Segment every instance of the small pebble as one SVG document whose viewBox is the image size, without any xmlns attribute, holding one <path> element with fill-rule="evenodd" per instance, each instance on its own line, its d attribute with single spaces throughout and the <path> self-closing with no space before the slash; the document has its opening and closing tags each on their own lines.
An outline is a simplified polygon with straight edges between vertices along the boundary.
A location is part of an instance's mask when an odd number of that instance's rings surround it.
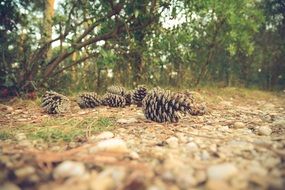
<svg viewBox="0 0 285 190">
<path fill-rule="evenodd" d="M 75 142 L 71 142 L 68 144 L 69 148 L 75 148 L 79 145 Z"/>
<path fill-rule="evenodd" d="M 98 141 L 108 139 L 110 139 L 114 137 L 114 134 L 113 133 L 109 131 L 104 131 L 106 132 L 103 132 L 95 136 L 91 136 L 90 140 L 93 141 Z"/>
<path fill-rule="evenodd" d="M 210 180 L 224 180 L 229 178 L 236 174 L 238 171 L 238 170 L 235 165 L 234 165 L 230 163 L 223 163 L 225 164 L 221 164 L 210 166 L 207 171 L 207 175 Z"/>
<path fill-rule="evenodd" d="M 36 171 L 34 167 L 30 166 L 25 166 L 25 167 L 18 169 L 15 171 L 15 175 L 19 178 L 21 178 L 21 179 L 29 176 L 35 173 L 35 171 Z"/>
<path fill-rule="evenodd" d="M 198 150 L 198 145 L 197 144 L 193 142 L 190 142 L 186 144 L 186 148 L 191 151 L 195 151 Z"/>
<path fill-rule="evenodd" d="M 118 167 L 111 167 L 104 170 L 93 180 L 92 179 L 91 185 L 91 189 L 98 190 L 110 190 L 115 189 L 116 186 L 120 186 L 126 177 L 126 171 L 124 168 Z"/>
<path fill-rule="evenodd" d="M 122 124 L 126 124 L 137 123 L 138 121 L 138 120 L 134 118 L 130 118 L 126 119 L 122 118 L 120 119 L 119 120 L 118 118 L 117 123 Z"/>
<path fill-rule="evenodd" d="M 15 135 L 16 140 L 21 141 L 28 139 L 27 138 L 25 134 L 23 133 L 19 133 Z"/>
<path fill-rule="evenodd" d="M 129 151 L 127 147 L 126 142 L 121 139 L 117 138 L 112 138 L 114 139 L 109 139 L 98 142 L 98 144 L 94 147 L 92 147 L 88 150 L 92 153 L 99 151 L 107 151 L 120 152 L 122 153 L 127 152 Z"/>
<path fill-rule="evenodd" d="M 209 160 L 210 158 L 210 154 L 205 150 L 203 150 L 201 154 L 201 160 Z"/>
<path fill-rule="evenodd" d="M 218 128 L 219 131 L 223 131 L 224 132 L 229 131 L 229 127 L 227 126 L 222 126 Z"/>
<path fill-rule="evenodd" d="M 166 141 L 169 146 L 169 147 L 174 148 L 178 147 L 178 138 L 174 137 L 171 137 L 166 140 Z"/>
<path fill-rule="evenodd" d="M 61 163 L 54 169 L 53 176 L 56 179 L 63 178 L 74 177 L 78 177 L 84 175 L 86 171 L 84 164 L 80 162 L 70 161 L 65 161 Z"/>
<path fill-rule="evenodd" d="M 236 122 L 233 124 L 233 128 L 244 128 L 245 126 L 246 125 L 242 122 Z"/>
<path fill-rule="evenodd" d="M 138 153 L 134 151 L 133 150 L 130 154 L 130 157 L 133 159 L 139 159 L 140 157 Z"/>
<path fill-rule="evenodd" d="M 261 135 L 267 136 L 271 135 L 272 131 L 270 127 L 266 126 L 262 126 L 258 128 L 258 134 Z"/>
</svg>

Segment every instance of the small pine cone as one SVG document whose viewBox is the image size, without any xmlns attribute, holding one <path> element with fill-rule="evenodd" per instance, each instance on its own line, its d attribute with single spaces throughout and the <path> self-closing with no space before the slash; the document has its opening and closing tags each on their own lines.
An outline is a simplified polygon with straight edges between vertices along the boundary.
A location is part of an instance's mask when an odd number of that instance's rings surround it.
<svg viewBox="0 0 285 190">
<path fill-rule="evenodd" d="M 77 100 L 76 100 L 80 108 L 95 108 L 95 107 L 100 105 L 101 103 L 101 101 L 97 94 L 98 93 L 92 92 L 85 92 L 87 93 L 83 93 L 78 96 Z"/>
<path fill-rule="evenodd" d="M 189 113 L 193 115 L 201 114 L 203 112 L 197 112 L 196 108 L 192 102 L 193 101 L 186 96 L 186 95 L 179 93 L 173 93 L 169 91 L 166 91 L 162 89 L 157 88 L 153 90 L 144 98 L 143 103 L 143 108 L 146 118 L 157 122 L 178 122 L 179 120 L 179 112 L 185 113 L 183 114 Z"/>
<path fill-rule="evenodd" d="M 124 87 L 120 86 L 111 85 L 113 86 L 109 86 L 107 89 L 107 92 L 113 94 L 124 96 L 127 92 L 127 91 Z"/>
<path fill-rule="evenodd" d="M 133 92 L 129 91 L 123 87 L 122 86 L 118 86 L 112 85 L 113 86 L 109 86 L 107 89 L 107 91 L 108 93 L 122 96 L 126 99 L 126 104 L 124 105 L 130 105 L 132 100 L 132 93 Z"/>
<path fill-rule="evenodd" d="M 136 88 L 135 89 L 133 93 L 132 99 L 134 104 L 135 104 L 139 107 L 143 106 L 142 105 L 142 102 L 145 97 L 146 97 L 147 93 L 147 89 L 144 85 L 140 85 Z"/>
<path fill-rule="evenodd" d="M 65 112 L 70 109 L 70 100 L 65 96 L 60 94 L 53 91 L 46 91 L 46 92 L 42 98 L 42 102 L 41 107 L 49 114 L 57 114 Z"/>
<path fill-rule="evenodd" d="M 120 95 L 108 93 L 106 93 L 102 98 L 102 104 L 107 106 L 114 107 L 125 107 L 126 105 L 126 101 L 125 97 L 124 97 Z"/>
</svg>

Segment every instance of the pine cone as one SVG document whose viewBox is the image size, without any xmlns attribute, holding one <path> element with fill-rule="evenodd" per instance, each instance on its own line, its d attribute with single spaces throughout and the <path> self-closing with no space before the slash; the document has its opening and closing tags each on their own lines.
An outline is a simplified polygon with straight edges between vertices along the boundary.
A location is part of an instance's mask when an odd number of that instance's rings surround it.
<svg viewBox="0 0 285 190">
<path fill-rule="evenodd" d="M 133 92 L 129 91 L 123 87 L 121 86 L 117 86 L 113 85 L 109 87 L 108 86 L 107 91 L 108 93 L 122 96 L 126 99 L 126 101 L 125 105 L 130 105 L 131 103 L 132 97 L 132 93 Z"/>
<path fill-rule="evenodd" d="M 135 104 L 139 107 L 143 106 L 142 105 L 142 102 L 145 97 L 147 94 L 147 89 L 144 85 L 140 85 L 136 88 L 135 89 L 133 93 L 132 99 L 134 104 Z"/>
<path fill-rule="evenodd" d="M 189 113 L 193 115 L 201 114 L 197 110 L 191 99 L 187 98 L 187 96 L 183 94 L 179 93 L 172 93 L 172 92 L 157 88 L 153 90 L 144 98 L 143 103 L 143 108 L 146 118 L 157 122 L 178 122 L 179 120 L 179 112 L 181 112 L 185 114 Z"/>
<path fill-rule="evenodd" d="M 132 101 L 133 92 L 129 90 L 130 91 L 126 91 L 126 94 L 125 92 L 124 97 L 126 101 L 126 106 L 127 106 L 131 105 Z"/>
<path fill-rule="evenodd" d="M 110 93 L 106 93 L 102 98 L 102 104 L 107 106 L 114 107 L 125 107 L 126 105 L 126 101 L 125 97 L 124 97 L 120 95 Z"/>
<path fill-rule="evenodd" d="M 107 92 L 113 94 L 124 96 L 127 92 L 127 91 L 124 87 L 120 86 L 111 85 L 113 86 L 109 86 L 107 89 Z"/>
<path fill-rule="evenodd" d="M 57 93 L 53 91 L 46 91 L 46 92 L 42 98 L 42 103 L 41 105 L 42 107 L 47 113 L 52 114 L 57 114 L 65 112 L 70 109 L 70 100 L 65 96 L 61 94 Z"/>
<path fill-rule="evenodd" d="M 95 108 L 95 107 L 100 105 L 101 103 L 101 101 L 97 94 L 98 93 L 92 92 L 88 92 L 80 94 L 76 101 L 77 101 L 78 104 L 80 108 Z"/>
</svg>

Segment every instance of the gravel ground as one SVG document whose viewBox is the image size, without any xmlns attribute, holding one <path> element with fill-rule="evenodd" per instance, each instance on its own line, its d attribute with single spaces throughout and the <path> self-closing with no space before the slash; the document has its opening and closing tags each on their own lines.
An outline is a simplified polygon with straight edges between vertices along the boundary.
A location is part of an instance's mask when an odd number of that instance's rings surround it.
<svg viewBox="0 0 285 190">
<path fill-rule="evenodd" d="M 212 190 L 229 189 L 285 189 L 285 118 L 284 99 L 272 95 L 272 99 L 260 99 L 240 97 L 217 97 L 207 103 L 208 113 L 202 116 L 185 116 L 177 123 L 157 123 L 146 120 L 140 109 L 134 106 L 123 108 L 113 108 L 101 107 L 91 110 L 81 110 L 75 107 L 72 112 L 60 117 L 67 119 L 77 117 L 79 120 L 86 117 L 94 116 L 94 119 L 101 117 L 113 118 L 114 128 L 96 133 L 86 134 L 85 138 L 77 138 L 72 142 L 52 143 L 29 139 L 25 133 L 19 132 L 14 137 L 0 141 L 0 189 L 16 190 L 21 189 L 69 189 L 96 189 L 100 190 L 123 189 L 173 190 L 180 189 L 208 189 Z M 38 107 L 11 103 L 7 105 L 1 105 L 1 128 L 17 126 L 23 123 L 39 123 L 50 117 L 42 113 Z"/>
</svg>

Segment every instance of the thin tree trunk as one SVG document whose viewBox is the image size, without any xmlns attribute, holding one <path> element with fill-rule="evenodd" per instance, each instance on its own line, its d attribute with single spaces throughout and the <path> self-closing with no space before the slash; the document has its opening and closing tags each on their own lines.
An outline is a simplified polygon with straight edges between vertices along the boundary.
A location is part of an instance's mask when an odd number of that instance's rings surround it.
<svg viewBox="0 0 285 190">
<path fill-rule="evenodd" d="M 45 0 L 45 4 L 43 26 L 43 34 L 42 32 L 43 40 L 43 44 L 45 44 L 52 40 L 52 21 L 54 14 L 54 4 L 55 0 Z M 44 53 L 43 58 L 47 60 L 48 60 L 51 58 L 52 54 L 51 48 L 51 44 L 49 44 L 48 47 Z"/>
<path fill-rule="evenodd" d="M 142 76 L 143 66 L 142 53 L 138 51 L 140 50 L 135 50 L 132 54 L 133 60 L 132 64 L 133 76 L 133 81 L 135 84 L 136 85 L 142 80 Z"/>
</svg>

